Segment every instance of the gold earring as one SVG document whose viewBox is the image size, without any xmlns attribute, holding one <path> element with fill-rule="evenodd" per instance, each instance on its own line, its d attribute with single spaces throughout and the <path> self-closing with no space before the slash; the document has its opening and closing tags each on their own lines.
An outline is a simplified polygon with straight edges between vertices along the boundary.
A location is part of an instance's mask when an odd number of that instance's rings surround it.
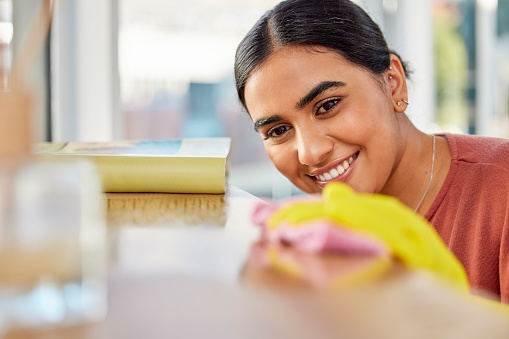
<svg viewBox="0 0 509 339">
<path fill-rule="evenodd" d="M 399 101 L 395 104 L 397 104 L 397 106 L 401 107 L 402 106 L 402 102 L 400 101 Z"/>
</svg>

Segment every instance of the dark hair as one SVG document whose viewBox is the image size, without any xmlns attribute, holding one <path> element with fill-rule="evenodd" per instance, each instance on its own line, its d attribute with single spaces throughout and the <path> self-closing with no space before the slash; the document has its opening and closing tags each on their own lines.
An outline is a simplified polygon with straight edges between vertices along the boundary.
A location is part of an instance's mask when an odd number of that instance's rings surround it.
<svg viewBox="0 0 509 339">
<path fill-rule="evenodd" d="M 240 43 L 236 50 L 234 70 L 237 92 L 242 105 L 247 109 L 244 95 L 245 85 L 250 73 L 257 67 L 275 50 L 286 45 L 297 45 L 322 46 L 339 54 L 351 62 L 371 71 L 375 74 L 380 74 L 390 68 L 390 54 L 396 54 L 389 49 L 380 29 L 364 10 L 349 0 L 288 0 L 280 3 L 261 17 Z"/>
</svg>

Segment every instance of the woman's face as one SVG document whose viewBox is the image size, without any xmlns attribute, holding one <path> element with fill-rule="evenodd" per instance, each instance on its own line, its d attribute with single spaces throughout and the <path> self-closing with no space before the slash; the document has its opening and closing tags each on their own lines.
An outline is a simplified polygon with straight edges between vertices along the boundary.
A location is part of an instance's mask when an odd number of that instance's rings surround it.
<svg viewBox="0 0 509 339">
<path fill-rule="evenodd" d="M 265 61 L 250 75 L 245 88 L 246 105 L 256 129 L 262 136 L 266 151 L 276 168 L 301 190 L 309 193 L 320 192 L 325 185 L 334 181 L 345 182 L 359 192 L 377 193 L 381 191 L 400 159 L 398 142 L 400 133 L 391 95 L 390 82 L 348 61 L 336 53 L 323 49 L 295 46 L 281 48 Z"/>
</svg>

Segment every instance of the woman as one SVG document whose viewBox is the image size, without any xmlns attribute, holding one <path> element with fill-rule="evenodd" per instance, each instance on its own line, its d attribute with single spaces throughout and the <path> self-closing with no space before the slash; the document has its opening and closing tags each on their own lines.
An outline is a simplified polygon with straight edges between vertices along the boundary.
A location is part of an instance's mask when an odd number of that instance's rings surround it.
<svg viewBox="0 0 509 339">
<path fill-rule="evenodd" d="M 235 62 L 235 77 L 239 99 L 253 120 L 255 129 L 263 138 L 266 151 L 276 168 L 298 187 L 308 193 L 318 193 L 328 183 L 337 181 L 346 183 L 358 192 L 379 193 L 393 196 L 430 221 L 446 244 L 464 265 L 472 287 L 500 297 L 502 301 L 509 302 L 509 148 L 509 141 L 501 139 L 451 135 L 428 135 L 414 127 L 404 112 L 409 104 L 406 81 L 408 74 L 405 65 L 395 53 L 390 51 L 380 29 L 362 9 L 348 0 L 290 0 L 281 3 L 259 20 L 238 46 Z"/>
</svg>

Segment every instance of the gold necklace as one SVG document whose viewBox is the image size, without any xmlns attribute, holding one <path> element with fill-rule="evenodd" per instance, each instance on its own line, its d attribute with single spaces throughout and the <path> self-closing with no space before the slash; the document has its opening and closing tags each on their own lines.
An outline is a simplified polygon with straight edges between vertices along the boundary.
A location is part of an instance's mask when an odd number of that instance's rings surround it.
<svg viewBox="0 0 509 339">
<path fill-rule="evenodd" d="M 432 162 L 430 178 L 428 184 L 427 188 L 419 203 L 414 211 L 414 213 L 416 213 L 426 196 L 430 188 L 433 177 L 434 166 L 435 158 L 435 135 L 432 135 L 433 141 L 433 149 Z"/>
</svg>

